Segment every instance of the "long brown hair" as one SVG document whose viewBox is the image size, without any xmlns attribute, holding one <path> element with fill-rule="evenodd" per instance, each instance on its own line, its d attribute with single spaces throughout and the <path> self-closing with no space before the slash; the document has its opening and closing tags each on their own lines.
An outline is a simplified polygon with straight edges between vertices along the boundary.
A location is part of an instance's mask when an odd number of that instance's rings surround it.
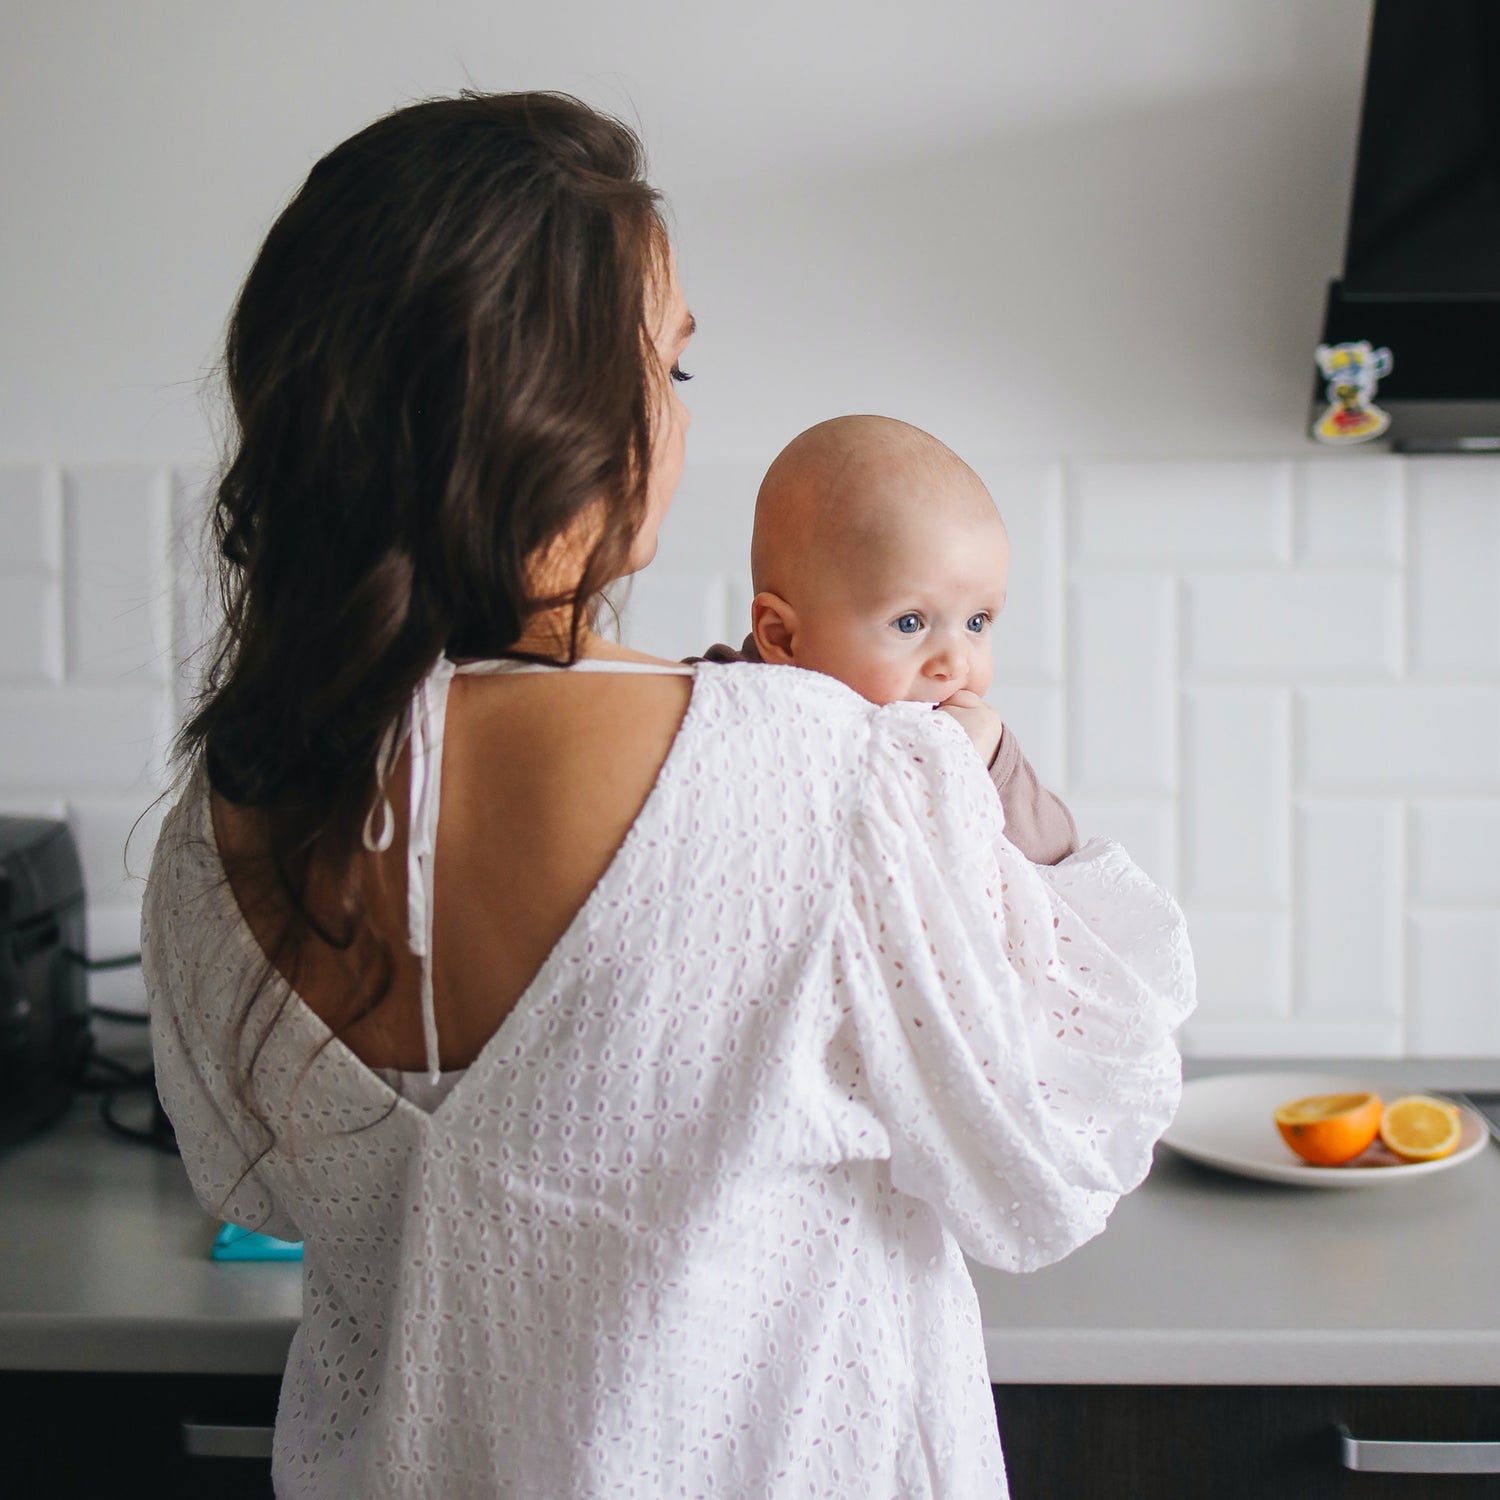
<svg viewBox="0 0 1500 1500">
<path fill-rule="evenodd" d="M 605 585 L 621 575 L 644 513 L 660 373 L 647 324 L 647 299 L 666 263 L 666 236 L 637 137 L 624 125 L 565 95 L 468 93 L 404 107 L 360 131 L 320 160 L 271 229 L 240 293 L 228 330 L 225 369 L 234 422 L 232 448 L 216 492 L 212 521 L 224 618 L 197 702 L 175 745 L 180 763 L 202 756 L 213 790 L 260 815 L 271 883 L 289 917 L 273 962 L 290 971 L 308 934 L 348 953 L 357 979 L 333 1027 L 339 1031 L 380 1003 L 393 968 L 370 923 L 358 856 L 365 816 L 376 797 L 377 748 L 438 656 L 511 656 L 537 612 L 569 606 L 568 661 Z M 593 509 L 600 522 L 576 588 L 560 596 L 535 596 L 527 562 Z M 321 902 L 331 875 L 336 920 L 310 910 L 307 885 L 316 860 Z"/>
</svg>

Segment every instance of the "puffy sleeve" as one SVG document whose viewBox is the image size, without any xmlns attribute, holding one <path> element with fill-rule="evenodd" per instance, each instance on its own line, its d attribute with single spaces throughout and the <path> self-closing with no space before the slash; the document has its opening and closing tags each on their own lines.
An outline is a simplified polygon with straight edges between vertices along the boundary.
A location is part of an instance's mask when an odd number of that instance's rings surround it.
<svg viewBox="0 0 1500 1500">
<path fill-rule="evenodd" d="M 855 800 L 848 899 L 836 954 L 845 1014 L 841 1032 L 853 1049 L 857 1088 L 885 1131 L 894 1186 L 929 1203 L 969 1256 L 996 1267 L 1027 1271 L 1055 1261 L 1099 1232 L 1117 1200 L 1142 1180 L 1180 1098 L 1180 1059 L 1172 1034 L 1195 1005 L 1192 960 L 1181 910 L 1114 844 L 1096 839 L 1055 867 L 1034 867 L 1002 834 L 1004 817 L 983 766 L 958 724 L 922 705 L 900 703 L 875 712 L 863 785 Z"/>
<path fill-rule="evenodd" d="M 204 900 L 202 860 L 182 830 L 184 807 L 180 805 L 164 823 L 144 896 L 141 935 L 142 966 L 148 998 L 156 1088 L 172 1125 L 181 1157 L 199 1202 L 214 1217 L 286 1240 L 299 1241 L 302 1232 L 276 1201 L 259 1167 L 272 1135 L 240 1096 L 220 1054 L 234 1032 L 228 1014 L 234 989 L 221 935 L 212 930 L 212 904 Z"/>
</svg>

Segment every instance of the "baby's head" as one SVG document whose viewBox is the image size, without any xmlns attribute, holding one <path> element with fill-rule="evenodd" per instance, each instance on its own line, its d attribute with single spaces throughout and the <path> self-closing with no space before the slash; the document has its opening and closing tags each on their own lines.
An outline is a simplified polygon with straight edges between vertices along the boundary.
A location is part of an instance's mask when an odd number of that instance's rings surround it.
<svg viewBox="0 0 1500 1500">
<path fill-rule="evenodd" d="M 1007 533 L 990 495 L 973 471 L 939 440 L 908 424 L 880 416 L 845 416 L 820 423 L 796 437 L 771 464 L 758 493 L 752 548 L 752 629 L 763 661 L 807 667 L 834 676 L 877 705 L 902 700 L 941 703 L 963 688 L 982 695 L 991 681 L 991 626 L 1005 603 L 1009 558 Z"/>
</svg>

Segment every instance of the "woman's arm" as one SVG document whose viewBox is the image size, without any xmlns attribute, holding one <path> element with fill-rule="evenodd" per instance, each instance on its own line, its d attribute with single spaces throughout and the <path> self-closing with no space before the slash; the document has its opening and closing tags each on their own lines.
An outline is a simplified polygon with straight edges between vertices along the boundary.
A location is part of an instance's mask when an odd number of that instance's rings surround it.
<svg viewBox="0 0 1500 1500">
<path fill-rule="evenodd" d="M 854 1049 L 870 1106 L 886 1129 L 894 1185 L 930 1204 L 975 1259 L 1017 1270 L 1046 1265 L 1098 1232 L 1116 1201 L 1143 1178 L 1180 1095 L 1180 1059 L 1171 1035 L 1195 1004 L 1192 961 L 1181 911 L 1117 847 L 1096 842 L 1055 870 L 1036 867 L 1001 836 L 1004 816 L 967 739 L 948 716 L 905 703 L 877 711 L 852 839 L 849 903 L 840 936 L 846 1045 Z"/>
</svg>

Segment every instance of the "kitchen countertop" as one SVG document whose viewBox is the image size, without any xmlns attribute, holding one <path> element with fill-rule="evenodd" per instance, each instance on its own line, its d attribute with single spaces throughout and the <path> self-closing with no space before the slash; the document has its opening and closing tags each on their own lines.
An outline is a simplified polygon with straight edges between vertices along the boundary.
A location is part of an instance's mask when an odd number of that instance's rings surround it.
<svg viewBox="0 0 1500 1500">
<path fill-rule="evenodd" d="M 1147 1182 L 1118 1206 L 1105 1232 L 1057 1265 L 1021 1277 L 974 1266 L 991 1375 L 997 1383 L 1500 1385 L 1500 1279 L 1493 1273 L 1500 1240 L 1500 1149 L 1406 1185 L 1324 1192 L 1245 1180 L 1198 1167 L 1162 1147 Z M 277 1374 L 300 1314 L 300 1266 L 285 1263 L 217 1264 L 207 1259 L 216 1226 L 198 1207 L 177 1159 L 106 1133 L 93 1100 L 81 1100 L 63 1122 L 37 1139 L 0 1156 L 0 1369 Z M 1188 1061 L 1187 1075 L 1270 1069 L 1348 1073 L 1402 1091 L 1500 1087 L 1498 1061 Z"/>
</svg>

